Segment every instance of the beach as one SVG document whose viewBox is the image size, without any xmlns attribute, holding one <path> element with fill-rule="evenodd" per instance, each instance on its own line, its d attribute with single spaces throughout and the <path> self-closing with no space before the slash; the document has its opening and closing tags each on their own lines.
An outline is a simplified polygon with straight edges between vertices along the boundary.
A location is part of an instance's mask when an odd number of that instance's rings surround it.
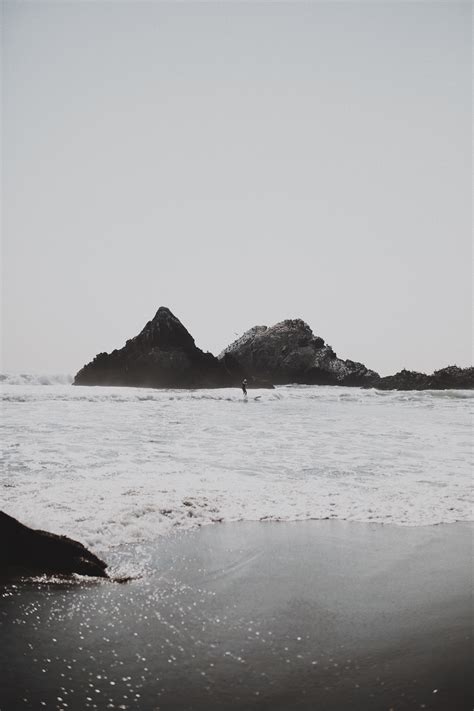
<svg viewBox="0 0 474 711">
<path fill-rule="evenodd" d="M 472 709 L 470 670 L 472 659 L 472 523 L 409 527 L 328 520 L 287 523 L 267 522 L 223 523 L 164 537 L 148 546 L 143 576 L 126 584 L 80 579 L 73 582 L 38 580 L 1 586 L 0 627 L 1 709 L 157 709 L 164 710 L 244 709 Z M 113 552 L 121 560 L 134 557 L 134 547 L 129 545 Z"/>
<path fill-rule="evenodd" d="M 473 711 L 473 490 L 474 366 L 472 356 L 472 129 L 472 5 L 464 0 L 218 1 L 174 0 L 6 0 L 1 3 L 2 33 L 2 338 L 0 383 L 0 711 Z"/>
<path fill-rule="evenodd" d="M 75 538 L 108 563 L 111 578 L 132 577 L 126 584 L 91 579 L 26 581 L 2 585 L 0 601 L 0 711 L 30 709 L 175 711 L 324 710 L 470 709 L 472 554 L 472 391 L 385 393 L 355 388 L 288 386 L 252 392 L 247 401 L 233 389 L 188 391 L 69 386 L 61 381 L 42 385 L 23 379 L 2 386 L 4 466 L 0 479 L 3 510 L 26 525 Z"/>
</svg>

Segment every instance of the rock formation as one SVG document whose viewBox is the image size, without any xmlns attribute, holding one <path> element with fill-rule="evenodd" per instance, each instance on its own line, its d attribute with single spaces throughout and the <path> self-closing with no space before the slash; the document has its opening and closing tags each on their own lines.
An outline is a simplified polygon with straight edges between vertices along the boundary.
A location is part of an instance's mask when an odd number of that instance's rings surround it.
<svg viewBox="0 0 474 711">
<path fill-rule="evenodd" d="M 284 321 L 271 327 L 255 326 L 222 352 L 218 358 L 197 348 L 193 338 L 178 319 L 165 307 L 160 307 L 155 316 L 137 336 L 127 341 L 124 347 L 109 354 L 101 353 L 79 371 L 74 380 L 74 385 L 93 385 L 190 388 L 223 387 L 238 387 L 242 378 L 247 378 L 249 387 L 273 387 L 272 383 L 283 384 L 287 383 L 364 385 L 379 377 L 360 363 L 339 359 L 330 346 L 326 345 L 323 339 L 314 336 L 309 326 L 299 319 Z"/>
<path fill-rule="evenodd" d="M 349 360 L 341 360 L 332 349 L 321 337 L 315 336 L 309 326 L 301 319 L 283 321 L 272 326 L 254 326 L 230 345 L 218 356 L 229 371 L 261 378 L 266 378 L 276 384 L 295 383 L 308 384 L 357 386 L 371 383 L 379 377 L 377 373 L 366 368 L 363 364 Z"/>
<path fill-rule="evenodd" d="M 331 347 L 320 337 L 314 335 L 310 327 L 300 319 L 286 320 L 271 326 L 254 326 L 226 348 L 217 358 L 209 352 L 204 352 L 195 345 L 195 341 L 180 321 L 165 307 L 160 307 L 154 317 L 137 336 L 127 341 L 124 347 L 109 354 L 100 353 L 76 374 L 74 385 L 90 385 L 187 388 L 238 387 L 243 378 L 248 379 L 248 387 L 273 387 L 272 383 L 277 384 L 291 383 L 375 387 L 382 389 L 429 389 L 474 388 L 474 368 L 461 369 L 453 365 L 429 375 L 404 370 L 395 375 L 381 378 L 377 373 L 358 362 L 340 359 Z"/>
<path fill-rule="evenodd" d="M 74 381 L 74 385 L 94 385 L 156 387 L 213 387 L 229 385 L 229 375 L 219 361 L 210 353 L 205 353 L 196 346 L 193 338 L 179 320 L 165 307 L 160 307 L 152 320 L 148 322 L 137 336 L 127 341 L 124 347 L 109 354 L 100 352 L 93 361 L 83 367 L 77 374 Z"/>
<path fill-rule="evenodd" d="M 451 389 L 474 389 L 474 367 L 466 368 L 463 369 L 453 365 L 434 372 L 430 375 L 414 371 L 403 370 L 391 376 L 382 377 L 378 379 L 372 384 L 375 388 L 385 390 L 421 390 L 432 389 L 436 390 Z"/>
<path fill-rule="evenodd" d="M 54 574 L 69 575 L 76 573 L 87 576 L 108 577 L 106 570 L 107 565 L 87 549 L 80 543 L 67 537 L 29 528 L 14 518 L 0 511 L 0 577 L 19 577 L 43 574 Z"/>
</svg>

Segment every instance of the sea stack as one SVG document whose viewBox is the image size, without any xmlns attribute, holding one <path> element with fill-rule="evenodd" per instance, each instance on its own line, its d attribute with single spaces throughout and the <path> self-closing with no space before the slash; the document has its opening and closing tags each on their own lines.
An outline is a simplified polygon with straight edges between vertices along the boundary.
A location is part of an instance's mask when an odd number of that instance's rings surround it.
<svg viewBox="0 0 474 711">
<path fill-rule="evenodd" d="M 74 385 L 130 386 L 164 388 L 194 388 L 239 387 L 242 379 L 247 378 L 249 388 L 295 383 L 306 384 L 358 386 L 370 385 L 379 379 L 379 375 L 359 362 L 340 359 L 329 345 L 320 337 L 314 335 L 310 327 L 301 319 L 285 320 L 273 326 L 255 326 L 226 348 L 217 358 L 209 352 L 204 352 L 197 347 L 193 338 L 176 316 L 167 307 L 160 307 L 155 316 L 138 335 L 127 341 L 124 347 L 109 354 L 100 353 L 76 374 Z"/>
<path fill-rule="evenodd" d="M 468 389 L 474 389 L 474 367 L 463 368 L 453 365 L 433 372 L 431 375 L 414 371 L 410 371 L 405 369 L 393 375 L 380 378 L 373 383 L 374 387 L 383 390 L 421 390 Z"/>
<path fill-rule="evenodd" d="M 79 385 L 137 386 L 142 387 L 169 388 L 178 387 L 185 388 L 225 386 L 230 379 L 221 363 L 210 353 L 205 353 L 196 346 L 193 338 L 176 316 L 167 307 L 160 307 L 152 320 L 148 322 L 139 334 L 126 342 L 124 347 L 109 354 L 100 353 L 77 373 L 73 384 Z"/>
<path fill-rule="evenodd" d="M 378 379 L 379 375 L 361 363 L 340 359 L 330 346 L 320 337 L 314 335 L 310 327 L 301 318 L 283 321 L 272 326 L 254 326 L 225 349 L 219 356 L 219 360 L 224 363 L 228 370 L 260 378 L 266 378 L 277 384 L 297 383 L 304 384 L 358 386 L 367 385 Z"/>
</svg>

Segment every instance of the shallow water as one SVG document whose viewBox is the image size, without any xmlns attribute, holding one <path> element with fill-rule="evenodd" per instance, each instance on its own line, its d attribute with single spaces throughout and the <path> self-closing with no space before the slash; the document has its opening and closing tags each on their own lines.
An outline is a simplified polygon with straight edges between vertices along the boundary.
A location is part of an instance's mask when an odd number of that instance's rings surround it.
<svg viewBox="0 0 474 711">
<path fill-rule="evenodd" d="M 216 526 L 162 538 L 159 545 L 149 544 L 151 564 L 146 576 L 125 586 L 97 579 L 80 582 L 29 581 L 0 587 L 0 669 L 0 709 L 63 709 L 73 711 L 116 709 L 147 711 L 225 711 L 353 710 L 364 711 L 430 709 L 439 711 L 471 709 L 470 562 L 472 528 L 469 523 L 437 527 L 397 527 L 325 521 L 301 523 L 245 523 Z"/>
<path fill-rule="evenodd" d="M 159 535 L 221 520 L 293 520 L 329 518 L 402 524 L 413 526 L 472 519 L 471 483 L 472 465 L 471 429 L 474 393 L 467 391 L 388 392 L 336 387 L 290 386 L 250 392 L 246 401 L 238 390 L 225 389 L 193 391 L 87 387 L 74 387 L 68 384 L 38 385 L 5 379 L 2 385 L 2 420 L 3 466 L 0 478 L 0 508 L 28 524 L 75 537 L 103 554 L 118 545 L 154 540 Z"/>
</svg>

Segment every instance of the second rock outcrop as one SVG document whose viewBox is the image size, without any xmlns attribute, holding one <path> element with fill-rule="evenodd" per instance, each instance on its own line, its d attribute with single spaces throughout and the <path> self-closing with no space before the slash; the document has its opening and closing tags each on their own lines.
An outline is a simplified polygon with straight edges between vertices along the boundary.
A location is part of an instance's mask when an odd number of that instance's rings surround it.
<svg viewBox="0 0 474 711">
<path fill-rule="evenodd" d="M 252 377 L 267 379 L 276 384 L 294 383 L 309 384 L 359 386 L 368 385 L 378 379 L 379 375 L 361 363 L 340 359 L 330 346 L 326 344 L 322 338 L 314 335 L 310 327 L 302 319 L 284 320 L 272 326 L 255 326 L 246 332 L 223 351 L 218 357 L 229 371 Z"/>
</svg>

